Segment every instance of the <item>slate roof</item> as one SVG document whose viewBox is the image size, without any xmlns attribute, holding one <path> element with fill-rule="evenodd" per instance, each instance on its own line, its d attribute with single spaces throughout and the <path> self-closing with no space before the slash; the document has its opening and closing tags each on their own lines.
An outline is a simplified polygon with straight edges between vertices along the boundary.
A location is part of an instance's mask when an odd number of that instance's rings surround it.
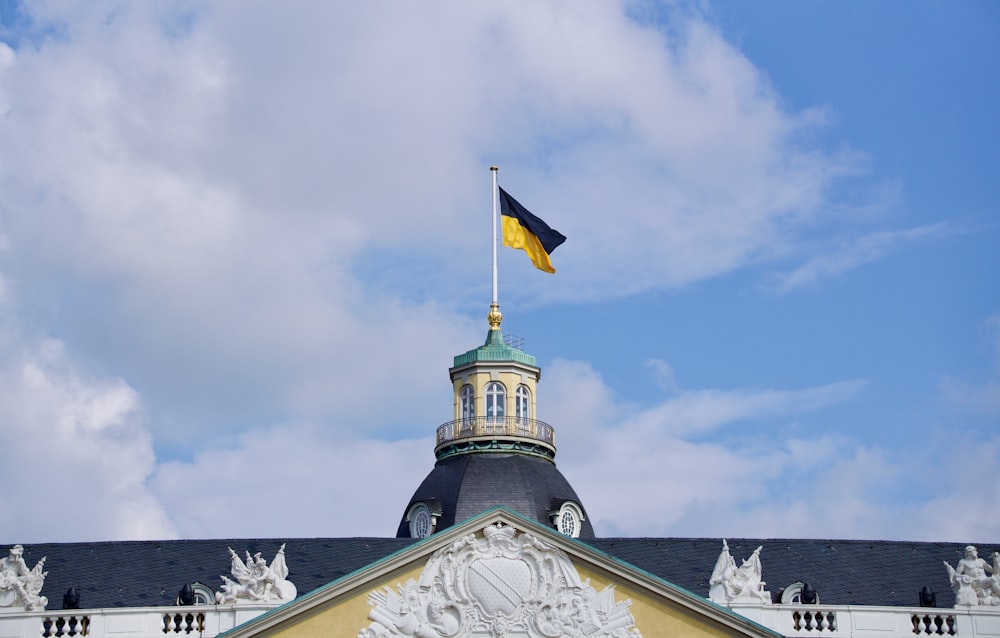
<svg viewBox="0 0 1000 638">
<path fill-rule="evenodd" d="M 230 568 L 228 546 L 240 554 L 261 552 L 269 564 L 284 540 L 215 540 L 149 541 L 79 543 L 49 543 L 24 546 L 24 558 L 30 568 L 44 555 L 48 573 L 42 594 L 49 598 L 48 610 L 60 610 L 63 593 L 72 585 L 78 588 L 83 609 L 172 605 L 184 583 L 199 582 L 217 590 Z M 729 548 L 738 565 L 760 544 L 764 579 L 776 600 L 783 587 L 797 581 L 809 582 L 818 592 L 822 603 L 840 605 L 918 606 L 918 590 L 926 585 L 936 592 L 938 608 L 955 605 L 942 561 L 956 565 L 965 545 L 952 543 L 835 540 L 729 539 Z M 659 538 L 608 538 L 587 540 L 585 544 L 699 595 L 707 596 L 709 576 L 721 549 L 721 539 Z M 287 540 L 285 553 L 291 579 L 301 595 L 409 546 L 414 540 L 402 538 L 320 538 Z M 977 545 L 983 558 L 1000 549 L 1000 543 Z"/>
<path fill-rule="evenodd" d="M 449 457 L 439 461 L 417 489 L 404 510 L 397 532 L 398 538 L 410 537 L 406 513 L 415 502 L 435 503 L 439 516 L 436 530 L 440 531 L 496 506 L 502 506 L 552 528 L 549 513 L 557 510 L 565 501 L 572 501 L 580 506 L 584 514 L 580 536 L 583 540 L 595 538 L 593 528 L 585 509 L 572 487 L 552 461 L 519 453 L 486 453 L 480 452 Z"/>
<path fill-rule="evenodd" d="M 259 551 L 270 565 L 283 540 L 224 539 L 215 540 L 141 541 L 78 543 L 44 543 L 24 546 L 24 559 L 30 569 L 43 557 L 47 557 L 44 569 L 48 572 L 41 594 L 49 599 L 47 610 L 61 610 L 63 595 L 69 587 L 76 587 L 80 595 L 80 608 L 135 607 L 173 605 L 183 584 L 199 582 L 217 591 L 222 583 L 221 575 L 230 576 L 229 546 L 243 558 L 247 549 L 252 555 Z M 335 539 L 289 539 L 285 551 L 292 581 L 301 595 L 404 548 L 414 541 L 407 539 L 382 538 L 339 538 Z M 4 550 L 12 545 L 0 546 Z"/>
<path fill-rule="evenodd" d="M 926 585 L 936 594 L 938 607 L 953 607 L 955 602 L 943 561 L 955 566 L 962 557 L 965 544 L 952 543 L 845 540 L 756 539 L 728 539 L 729 550 L 738 565 L 761 545 L 762 577 L 775 602 L 779 602 L 782 589 L 796 582 L 807 582 L 818 592 L 821 603 L 839 605 L 919 606 L 919 590 Z M 593 547 L 695 593 L 707 596 L 711 572 L 722 548 L 721 539 L 659 538 L 609 538 L 589 541 Z M 994 551 L 1000 550 L 1000 543 L 978 545 L 980 557 L 987 558 Z"/>
</svg>

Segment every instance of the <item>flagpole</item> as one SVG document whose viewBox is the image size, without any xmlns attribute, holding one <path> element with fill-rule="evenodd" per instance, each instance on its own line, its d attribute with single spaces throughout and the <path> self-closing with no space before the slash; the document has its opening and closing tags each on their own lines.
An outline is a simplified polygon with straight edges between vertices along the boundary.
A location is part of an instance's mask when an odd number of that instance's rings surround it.
<svg viewBox="0 0 1000 638">
<path fill-rule="evenodd" d="M 497 179 L 498 167 L 494 165 L 490 167 L 492 178 L 492 294 L 492 299 L 488 319 L 491 330 L 498 330 L 502 319 L 502 315 L 499 310 L 498 299 L 497 236 L 497 228 L 498 224 L 497 215 L 498 188 Z"/>
</svg>

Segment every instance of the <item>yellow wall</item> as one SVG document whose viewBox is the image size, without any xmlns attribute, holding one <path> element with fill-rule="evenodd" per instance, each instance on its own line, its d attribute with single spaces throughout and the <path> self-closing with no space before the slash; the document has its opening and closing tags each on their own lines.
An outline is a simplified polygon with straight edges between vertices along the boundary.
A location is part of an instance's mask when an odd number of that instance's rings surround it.
<svg viewBox="0 0 1000 638">
<path fill-rule="evenodd" d="M 460 391 L 463 385 L 468 384 L 473 387 L 475 400 L 475 416 L 486 416 L 485 388 L 493 379 L 491 372 L 496 373 L 496 379 L 506 387 L 505 416 L 515 416 L 516 387 L 523 384 L 529 388 L 531 396 L 530 418 L 538 419 L 536 408 L 537 404 L 537 379 L 534 375 L 516 368 L 500 369 L 494 363 L 489 369 L 483 368 L 456 376 L 453 380 L 454 404 L 454 420 L 461 419 L 461 406 Z"/>
<path fill-rule="evenodd" d="M 582 581 L 591 580 L 590 584 L 598 593 L 611 583 L 615 586 L 615 601 L 631 599 L 632 603 L 629 609 L 643 638 L 676 637 L 693 638 L 701 637 L 712 638 L 741 635 L 724 627 L 652 595 L 646 591 L 623 584 L 603 572 L 596 571 L 574 563 Z"/>
<path fill-rule="evenodd" d="M 590 584 L 598 593 L 610 584 L 615 584 L 615 601 L 631 599 L 632 603 L 629 609 L 643 638 L 671 637 L 698 638 L 718 638 L 740 634 L 708 619 L 692 613 L 646 590 L 624 584 L 611 573 L 593 567 L 581 566 L 577 560 L 575 564 L 582 580 L 590 579 Z M 273 638 L 355 638 L 362 629 L 368 627 L 368 593 L 387 585 L 395 591 L 397 586 L 411 579 L 418 580 L 424 564 L 419 562 L 401 567 L 378 582 L 368 582 L 324 604 L 257 635 Z"/>
<path fill-rule="evenodd" d="M 369 625 L 368 614 L 370 607 L 368 603 L 368 593 L 387 585 L 395 590 L 397 584 L 404 583 L 411 578 L 418 579 L 423 567 L 423 562 L 403 567 L 389 575 L 382 583 L 374 584 L 370 582 L 342 595 L 320 607 L 312 610 L 289 621 L 272 630 L 258 635 L 277 638 L 357 638 L 358 633 Z"/>
</svg>

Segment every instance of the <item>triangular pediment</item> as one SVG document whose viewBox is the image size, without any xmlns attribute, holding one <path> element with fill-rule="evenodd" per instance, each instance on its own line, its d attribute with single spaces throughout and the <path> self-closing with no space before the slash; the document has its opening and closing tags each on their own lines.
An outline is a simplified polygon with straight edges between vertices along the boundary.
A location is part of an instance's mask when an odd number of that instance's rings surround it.
<svg viewBox="0 0 1000 638">
<path fill-rule="evenodd" d="M 560 636 L 620 637 L 687 636 L 755 636 L 773 638 L 778 634 L 698 596 L 500 507 L 450 528 L 316 590 L 224 634 L 226 638 L 340 638 L 406 636 L 459 636 L 556 638 Z"/>
</svg>

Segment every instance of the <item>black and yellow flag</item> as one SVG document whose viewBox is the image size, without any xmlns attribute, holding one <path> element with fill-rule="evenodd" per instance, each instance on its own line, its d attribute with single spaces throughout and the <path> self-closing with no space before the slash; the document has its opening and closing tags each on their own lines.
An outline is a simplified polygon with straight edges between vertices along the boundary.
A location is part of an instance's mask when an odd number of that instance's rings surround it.
<svg viewBox="0 0 1000 638">
<path fill-rule="evenodd" d="M 549 257 L 553 250 L 565 241 L 566 237 L 550 227 L 542 220 L 530 212 L 501 188 L 498 187 L 502 222 L 503 244 L 512 248 L 525 250 L 536 268 L 551 273 L 556 272 L 551 263 Z"/>
</svg>

